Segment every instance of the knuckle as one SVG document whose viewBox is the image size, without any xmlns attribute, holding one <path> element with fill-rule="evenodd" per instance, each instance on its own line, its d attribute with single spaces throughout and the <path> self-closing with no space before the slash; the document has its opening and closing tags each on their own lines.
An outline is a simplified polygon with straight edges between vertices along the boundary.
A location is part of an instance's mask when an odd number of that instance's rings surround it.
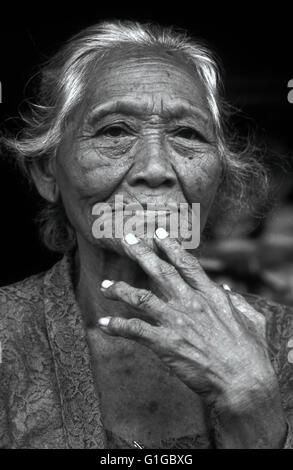
<svg viewBox="0 0 293 470">
<path fill-rule="evenodd" d="M 128 320 L 128 323 L 130 332 L 136 336 L 143 336 L 145 329 L 142 323 L 139 319 L 135 318 Z"/>
<path fill-rule="evenodd" d="M 199 261 L 196 258 L 185 251 L 182 253 L 181 251 L 181 261 L 183 265 L 190 268 L 190 269 L 197 270 L 201 268 Z"/>
<path fill-rule="evenodd" d="M 170 334 L 169 343 L 169 347 L 170 351 L 176 351 L 178 354 L 180 350 L 181 352 L 182 347 L 184 346 L 185 342 L 181 335 L 180 336 L 179 332 L 173 332 Z"/>
<path fill-rule="evenodd" d="M 153 253 L 153 251 L 148 245 L 140 244 L 138 245 L 137 246 L 137 254 L 144 257 L 148 257 L 152 255 Z"/>
<path fill-rule="evenodd" d="M 179 251 L 183 250 L 177 239 L 175 238 L 168 237 L 162 241 L 165 243 L 166 247 L 169 248 L 175 249 Z"/>
<path fill-rule="evenodd" d="M 205 309 L 202 303 L 199 299 L 195 298 L 193 298 L 192 301 L 192 309 L 198 313 L 204 313 Z"/>
<path fill-rule="evenodd" d="M 185 251 L 180 250 L 175 250 L 176 262 L 179 268 L 184 270 L 185 275 L 192 277 L 200 273 L 202 277 L 203 276 L 206 277 L 206 275 L 201 265 L 197 259 L 192 255 L 188 253 Z"/>
<path fill-rule="evenodd" d="M 171 265 L 167 263 L 159 263 L 157 267 L 157 271 L 159 275 L 167 277 L 171 277 L 177 275 L 177 270 Z"/>
<path fill-rule="evenodd" d="M 136 303 L 137 307 L 141 307 L 145 306 L 149 304 L 153 298 L 153 295 L 151 291 L 146 291 L 139 293 L 137 296 Z"/>
</svg>

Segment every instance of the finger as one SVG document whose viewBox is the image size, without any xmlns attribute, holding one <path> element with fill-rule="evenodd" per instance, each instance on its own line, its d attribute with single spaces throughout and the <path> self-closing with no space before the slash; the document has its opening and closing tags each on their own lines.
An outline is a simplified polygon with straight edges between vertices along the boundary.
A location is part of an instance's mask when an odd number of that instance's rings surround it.
<svg viewBox="0 0 293 470">
<path fill-rule="evenodd" d="M 211 284 L 211 282 L 204 270 L 195 256 L 185 250 L 178 240 L 174 238 L 170 238 L 168 233 L 162 228 L 158 228 L 155 233 L 154 238 L 155 242 L 162 252 L 166 255 L 168 259 L 188 284 L 194 288 L 204 288 Z"/>
<path fill-rule="evenodd" d="M 145 318 L 149 318 L 161 324 L 171 315 L 171 309 L 168 308 L 167 304 L 156 296 L 150 291 L 143 289 L 137 289 L 122 281 L 116 282 L 106 280 L 103 281 L 101 290 L 107 298 L 114 300 L 120 300 L 141 311 Z M 138 311 L 136 315 L 139 315 Z"/>
<path fill-rule="evenodd" d="M 136 318 L 127 319 L 119 317 L 103 317 L 98 320 L 99 327 L 106 333 L 110 335 L 124 337 L 124 338 L 131 339 L 148 346 L 159 342 L 159 328 L 152 326 L 140 319 Z"/>
<path fill-rule="evenodd" d="M 134 259 L 149 276 L 153 280 L 166 292 L 175 291 L 179 289 L 184 293 L 183 289 L 187 287 L 175 267 L 163 260 L 156 254 L 152 248 L 147 245 L 144 241 L 137 238 L 132 234 L 127 234 L 123 240 L 123 246 L 132 259 Z"/>
<path fill-rule="evenodd" d="M 241 295 L 234 292 L 230 292 L 226 294 L 230 299 L 232 305 L 238 314 L 238 315 L 242 315 L 255 324 L 256 328 L 264 333 L 265 333 L 266 320 L 265 316 L 250 305 Z"/>
</svg>

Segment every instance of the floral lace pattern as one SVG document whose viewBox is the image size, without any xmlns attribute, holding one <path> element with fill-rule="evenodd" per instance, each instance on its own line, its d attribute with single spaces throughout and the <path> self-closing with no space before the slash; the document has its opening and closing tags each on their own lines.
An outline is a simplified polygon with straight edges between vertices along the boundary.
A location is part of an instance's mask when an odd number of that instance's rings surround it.
<svg viewBox="0 0 293 470">
<path fill-rule="evenodd" d="M 86 336 L 81 314 L 75 298 L 72 282 L 73 256 L 67 255 L 47 272 L 34 275 L 22 281 L 0 289 L 0 337 L 2 353 L 2 361 L 0 365 L 0 448 L 134 448 L 134 444 L 125 442 L 104 429 L 100 412 L 99 397 L 95 388 Z M 293 424 L 293 364 L 288 361 L 288 352 L 287 343 L 293 336 L 293 313 L 289 308 L 255 296 L 245 296 L 247 301 L 267 317 L 267 334 L 270 356 L 278 377 L 284 406 L 290 429 L 286 442 L 285 448 L 293 448 L 292 428 Z M 209 448 L 211 445 L 207 436 L 188 436 L 162 443 L 162 448 Z"/>
</svg>

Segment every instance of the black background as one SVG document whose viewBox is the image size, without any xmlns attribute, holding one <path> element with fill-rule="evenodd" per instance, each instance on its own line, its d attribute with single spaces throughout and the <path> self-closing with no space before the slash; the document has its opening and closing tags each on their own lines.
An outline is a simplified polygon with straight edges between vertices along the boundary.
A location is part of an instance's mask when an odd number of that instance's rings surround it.
<svg viewBox="0 0 293 470">
<path fill-rule="evenodd" d="M 167 5 L 140 3 L 133 6 L 112 4 L 108 6 L 95 2 L 88 5 L 82 3 L 67 5 L 62 12 L 57 7 L 47 3 L 31 10 L 20 11 L 18 6 L 12 5 L 12 11 L 2 12 L 1 18 L 0 57 L 0 80 L 2 84 L 2 102 L 0 106 L 0 122 L 10 129 L 15 128 L 11 118 L 17 116 L 20 103 L 31 96 L 29 80 L 38 70 L 38 65 L 59 48 L 64 40 L 84 27 L 104 19 L 128 19 L 148 21 L 185 28 L 196 37 L 205 39 L 221 58 L 225 71 L 226 94 L 231 103 L 245 111 L 245 119 L 237 121 L 240 130 L 252 125 L 258 134 L 272 147 L 290 157 L 293 149 L 292 127 L 293 117 L 293 105 L 288 102 L 288 81 L 293 78 L 293 16 L 289 8 L 280 3 L 269 11 L 267 6 L 256 9 L 256 2 L 252 4 L 241 2 L 215 8 L 213 4 L 201 5 L 181 2 Z M 45 250 L 40 244 L 34 222 L 38 199 L 34 192 L 29 191 L 19 175 L 11 168 L 2 154 L 0 161 L 0 194 L 1 220 L 0 243 L 1 257 L 0 284 L 7 284 L 49 267 L 59 257 Z"/>
</svg>

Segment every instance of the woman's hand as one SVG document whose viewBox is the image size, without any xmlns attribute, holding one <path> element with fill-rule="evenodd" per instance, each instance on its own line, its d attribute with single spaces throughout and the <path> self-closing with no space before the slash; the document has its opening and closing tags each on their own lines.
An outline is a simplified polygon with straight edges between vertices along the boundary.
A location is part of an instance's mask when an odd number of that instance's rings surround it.
<svg viewBox="0 0 293 470">
<path fill-rule="evenodd" d="M 184 250 L 177 240 L 169 238 L 167 232 L 160 228 L 154 238 L 156 245 L 168 261 L 161 259 L 144 241 L 136 239 L 133 235 L 126 237 L 123 244 L 126 253 L 142 267 L 156 287 L 157 295 L 150 291 L 135 288 L 124 282 L 115 282 L 102 290 L 107 298 L 122 301 L 136 309 L 136 318 L 109 317 L 100 319 L 100 326 L 106 333 L 132 339 L 152 349 L 167 366 L 191 389 L 202 396 L 211 409 L 217 432 L 218 446 L 229 447 L 278 447 L 284 438 L 286 425 L 281 406 L 277 380 L 268 355 L 265 331 L 265 317 L 255 310 L 240 296 L 226 291 L 210 280 L 195 257 Z M 254 437 L 254 446 L 250 439 Z"/>
</svg>

